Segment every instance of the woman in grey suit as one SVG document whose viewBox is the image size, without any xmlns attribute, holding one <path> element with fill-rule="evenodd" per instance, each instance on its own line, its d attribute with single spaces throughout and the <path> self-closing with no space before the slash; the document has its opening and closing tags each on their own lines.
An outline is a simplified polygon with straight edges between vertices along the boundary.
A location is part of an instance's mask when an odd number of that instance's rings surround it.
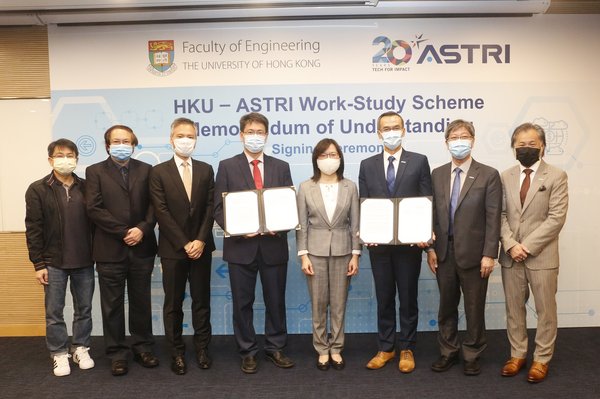
<svg viewBox="0 0 600 399">
<path fill-rule="evenodd" d="M 345 364 L 341 355 L 344 345 L 344 323 L 346 303 L 350 278 L 358 273 L 360 246 L 357 235 L 359 223 L 359 208 L 358 191 L 354 182 L 343 178 L 344 161 L 341 149 L 334 139 L 323 139 L 315 146 L 312 156 L 314 176 L 300 185 L 298 196 L 298 205 L 301 228 L 297 233 L 297 242 L 298 256 L 301 257 L 302 270 L 306 275 L 312 306 L 313 336 L 313 345 L 319 356 L 316 367 L 325 371 L 331 366 L 339 371 L 344 368 Z M 327 319 L 328 307 L 330 316 L 330 336 L 328 340 L 327 332 Z"/>
</svg>

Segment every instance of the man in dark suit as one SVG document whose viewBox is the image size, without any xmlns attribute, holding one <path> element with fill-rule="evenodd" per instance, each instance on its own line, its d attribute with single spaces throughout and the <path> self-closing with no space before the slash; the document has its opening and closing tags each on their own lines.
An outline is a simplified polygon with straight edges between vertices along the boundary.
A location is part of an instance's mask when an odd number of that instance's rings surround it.
<svg viewBox="0 0 600 399">
<path fill-rule="evenodd" d="M 127 356 L 129 349 L 126 343 L 124 307 L 126 283 L 129 301 L 129 328 L 133 342 L 134 359 L 145 367 L 156 367 L 159 362 L 152 352 L 153 343 L 151 305 L 151 280 L 156 252 L 156 241 L 154 230 L 156 222 L 150 199 L 148 183 L 151 166 L 130 157 L 139 140 L 130 127 L 115 124 L 104 133 L 105 147 L 110 156 L 105 160 L 90 166 L 86 170 L 87 189 L 86 194 L 87 210 L 89 217 L 96 226 L 93 242 L 93 254 L 99 278 L 105 349 L 111 361 L 111 373 L 116 376 L 126 374 L 128 370 Z"/>
<path fill-rule="evenodd" d="M 365 366 L 370 369 L 379 369 L 395 357 L 396 335 L 396 293 L 398 293 L 400 304 L 400 328 L 399 341 L 400 353 L 399 370 L 404 373 L 410 373 L 415 369 L 414 354 L 418 317 L 418 281 L 421 267 L 422 251 L 417 246 L 367 245 L 375 284 L 378 309 L 378 353 Z M 401 143 L 405 133 L 404 122 L 401 116 L 394 112 L 387 112 L 378 117 L 378 136 L 383 141 L 384 152 L 361 161 L 359 175 L 359 190 L 361 198 L 386 198 L 428 196 L 432 195 L 429 163 L 426 156 L 404 150 Z"/>
<path fill-rule="evenodd" d="M 498 170 L 477 162 L 471 156 L 475 133 L 472 123 L 458 119 L 449 124 L 445 133 L 446 143 L 453 161 L 435 169 L 432 173 L 435 241 L 433 247 L 428 248 L 428 263 L 431 270 L 436 276 L 440 293 L 440 301 L 438 317 L 439 332 L 438 339 L 441 355 L 431 366 L 432 370 L 439 372 L 446 371 L 458 361 L 458 352 L 462 351 L 464 362 L 464 374 L 477 376 L 480 372 L 479 357 L 486 347 L 484 308 L 489 275 L 493 270 L 498 253 L 500 230 L 500 218 L 502 206 L 502 188 Z M 467 332 L 465 339 L 460 343 L 458 337 L 458 306 L 463 290 Z"/>
<path fill-rule="evenodd" d="M 223 251 L 223 259 L 228 262 L 233 305 L 233 324 L 235 337 L 242 360 L 242 371 L 251 374 L 257 371 L 256 355 L 258 348 L 253 321 L 253 307 L 257 274 L 260 273 L 266 311 L 265 324 L 265 351 L 268 358 L 278 367 L 287 368 L 293 367 L 294 362 L 283 353 L 287 338 L 285 295 L 288 255 L 287 232 L 255 234 L 224 238 Z M 244 145 L 244 152 L 238 155 L 220 162 L 217 174 L 215 188 L 215 219 L 220 226 L 225 228 L 222 193 L 293 185 L 289 165 L 285 162 L 264 154 L 263 151 L 268 133 L 268 119 L 259 113 L 250 113 L 240 118 L 240 135 Z"/>
<path fill-rule="evenodd" d="M 197 139 L 197 129 L 194 122 L 186 118 L 178 118 L 171 125 L 170 141 L 175 153 L 173 159 L 154 166 L 150 178 L 150 191 L 159 227 L 159 244 L 158 253 L 161 259 L 165 297 L 163 312 L 165 334 L 172 353 L 171 369 L 176 374 L 181 375 L 187 372 L 185 357 L 185 346 L 182 336 L 183 313 L 182 306 L 185 294 L 186 281 L 189 281 L 191 301 L 192 321 L 194 332 L 193 340 L 198 364 L 201 369 L 209 369 L 212 362 L 208 352 L 208 347 L 211 337 L 210 310 L 210 284 L 212 253 L 215 249 L 212 232 L 213 222 L 213 207 L 214 175 L 212 167 L 206 163 L 191 158 Z"/>
</svg>

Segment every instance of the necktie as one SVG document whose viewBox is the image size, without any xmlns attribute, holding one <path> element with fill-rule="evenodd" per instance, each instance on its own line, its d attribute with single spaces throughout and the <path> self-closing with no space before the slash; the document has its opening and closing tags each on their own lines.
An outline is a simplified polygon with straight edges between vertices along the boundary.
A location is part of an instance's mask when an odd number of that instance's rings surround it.
<svg viewBox="0 0 600 399">
<path fill-rule="evenodd" d="M 254 160 L 251 162 L 253 166 L 253 176 L 255 184 L 256 189 L 262 189 L 263 187 L 263 182 L 260 170 L 258 166 L 260 162 L 259 160 Z"/>
<path fill-rule="evenodd" d="M 122 176 L 123 182 L 124 180 L 125 187 L 128 187 L 128 168 L 124 166 L 120 168 L 120 171 Z"/>
<path fill-rule="evenodd" d="M 450 201 L 449 214 L 449 235 L 453 235 L 453 231 L 454 219 L 456 208 L 460 192 L 461 187 L 461 179 L 460 177 L 461 169 L 457 167 L 454 171 L 455 175 L 453 183 Z"/>
<path fill-rule="evenodd" d="M 523 205 L 528 192 L 530 185 L 530 175 L 533 171 L 532 169 L 526 168 L 528 169 L 524 169 L 525 177 L 522 183 L 520 193 L 520 200 L 522 207 Z"/>
<path fill-rule="evenodd" d="M 389 156 L 388 161 L 389 161 L 386 174 L 386 178 L 388 191 L 390 195 L 392 195 L 394 190 L 395 180 L 395 171 L 393 163 L 395 159 L 393 156 Z"/>
<path fill-rule="evenodd" d="M 188 161 L 184 161 L 182 165 L 183 165 L 183 183 L 189 200 L 191 201 L 192 184 L 191 173 L 189 167 Z"/>
</svg>

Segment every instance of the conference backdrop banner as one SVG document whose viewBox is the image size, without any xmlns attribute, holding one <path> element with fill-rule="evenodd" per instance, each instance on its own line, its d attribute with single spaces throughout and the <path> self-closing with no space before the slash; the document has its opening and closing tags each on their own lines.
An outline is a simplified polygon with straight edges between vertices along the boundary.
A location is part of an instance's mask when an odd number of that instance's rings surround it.
<svg viewBox="0 0 600 399">
<path fill-rule="evenodd" d="M 219 161 L 241 153 L 238 118 L 251 111 L 262 112 L 271 122 L 266 153 L 289 162 L 295 186 L 312 176 L 311 151 L 320 138 L 334 138 L 341 144 L 346 162 L 346 176 L 357 182 L 360 161 L 383 150 L 376 132 L 376 118 L 391 109 L 404 115 L 407 133 L 402 146 L 428 156 L 432 169 L 451 160 L 444 142 L 444 129 L 450 121 L 460 117 L 474 122 L 476 133 L 473 157 L 501 171 L 516 163 L 510 147 L 510 135 L 515 126 L 529 120 L 546 128 L 548 143 L 545 160 L 568 171 L 570 188 L 570 206 L 567 223 L 561 235 L 561 265 L 558 297 L 560 326 L 600 326 L 600 276 L 593 262 L 588 262 L 594 228 L 600 220 L 596 209 L 600 195 L 594 176 L 599 169 L 594 150 L 600 143 L 593 130 L 600 98 L 600 81 L 595 67 L 600 64 L 600 18 L 596 16 L 542 16 L 527 18 L 437 19 L 306 21 L 89 27 L 51 27 L 49 33 L 54 138 L 68 137 L 77 143 L 80 153 L 77 173 L 83 175 L 87 166 L 107 158 L 102 135 L 109 126 L 119 123 L 131 126 L 141 140 L 133 157 L 154 165 L 172 158 L 168 127 L 176 117 L 187 117 L 198 123 L 198 143 L 193 157 L 211 164 L 216 171 Z M 348 332 L 376 332 L 376 300 L 367 249 L 360 260 L 360 274 L 351 281 L 346 321 Z M 289 233 L 290 257 L 286 300 L 289 333 L 310 333 L 311 317 L 306 281 L 296 256 L 295 234 Z M 227 265 L 222 259 L 222 231 L 216 224 L 213 230 L 217 244 L 212 267 L 212 321 L 215 334 L 232 334 L 231 296 Z M 419 330 L 437 330 L 438 284 L 424 259 L 419 284 Z M 505 328 L 504 298 L 499 267 L 490 278 L 486 311 L 488 328 Z M 157 262 L 152 282 L 154 333 L 163 334 L 160 258 Z M 262 332 L 264 308 L 259 287 L 255 315 L 258 332 Z M 185 333 L 192 333 L 188 302 L 186 297 Z M 94 333 L 101 334 L 100 309 L 96 305 Z M 535 314 L 531 308 L 528 321 L 535 324 Z"/>
</svg>

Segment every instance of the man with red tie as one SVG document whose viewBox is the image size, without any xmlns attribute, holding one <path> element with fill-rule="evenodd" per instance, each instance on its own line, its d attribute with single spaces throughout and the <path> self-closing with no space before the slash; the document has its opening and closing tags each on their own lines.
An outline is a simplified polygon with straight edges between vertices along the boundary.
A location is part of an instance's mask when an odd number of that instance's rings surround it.
<svg viewBox="0 0 600 399">
<path fill-rule="evenodd" d="M 267 358 L 277 366 L 283 368 L 294 367 L 294 362 L 283 353 L 287 338 L 285 295 L 288 255 L 287 232 L 278 232 L 224 238 L 223 251 L 223 260 L 228 262 L 233 305 L 233 322 L 234 334 L 242 361 L 241 370 L 249 375 L 257 371 L 256 355 L 258 350 L 255 330 L 253 324 L 253 309 L 257 276 L 260 272 L 265 308 L 265 343 L 264 348 Z M 215 182 L 214 213 L 215 219 L 220 226 L 224 228 L 223 193 L 293 185 L 288 163 L 264 154 L 263 150 L 268 134 L 268 120 L 263 114 L 251 113 L 240 118 L 240 135 L 245 150 L 240 154 L 220 162 Z"/>
<path fill-rule="evenodd" d="M 500 372 L 505 377 L 515 376 L 526 363 L 528 341 L 526 317 L 526 304 L 531 290 L 535 300 L 535 309 L 538 321 L 532 363 L 526 379 L 532 383 L 542 382 L 546 378 L 549 363 L 553 355 L 557 331 L 557 310 L 556 299 L 559 265 L 558 236 L 565 222 L 568 205 L 568 187 L 566 172 L 548 164 L 542 159 L 546 145 L 545 132 L 539 125 L 525 122 L 514 130 L 511 141 L 512 147 L 519 163 L 502 173 L 504 200 L 502 213 L 500 262 L 502 266 L 502 278 L 506 300 L 507 332 L 511 348 L 511 356 Z"/>
</svg>

